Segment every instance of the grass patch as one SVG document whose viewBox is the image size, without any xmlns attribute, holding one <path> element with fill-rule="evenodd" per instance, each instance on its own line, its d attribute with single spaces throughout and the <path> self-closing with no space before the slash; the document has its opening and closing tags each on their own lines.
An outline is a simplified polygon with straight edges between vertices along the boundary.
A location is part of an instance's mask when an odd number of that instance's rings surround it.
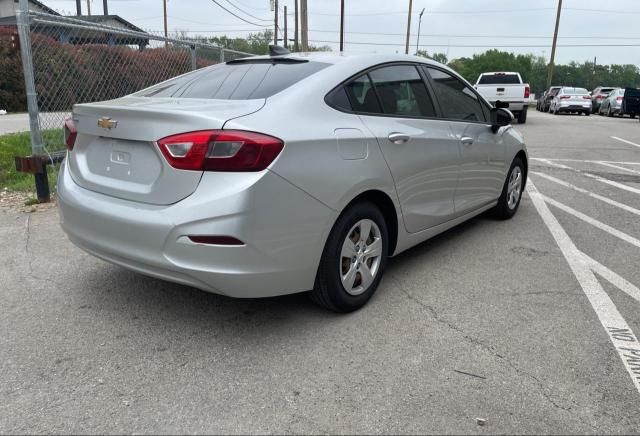
<svg viewBox="0 0 640 436">
<path fill-rule="evenodd" d="M 27 156 L 31 154 L 31 140 L 29 131 L 19 133 L 4 135 L 0 136 L 0 189 L 6 188 L 13 191 L 34 192 L 35 188 L 34 176 L 31 174 L 17 172 L 15 167 L 14 156 Z M 50 129 L 42 132 L 43 139 L 48 151 L 56 151 L 65 149 L 63 129 Z M 55 191 L 56 181 L 59 169 L 59 165 L 49 165 L 47 168 L 50 188 L 53 193 Z"/>
</svg>

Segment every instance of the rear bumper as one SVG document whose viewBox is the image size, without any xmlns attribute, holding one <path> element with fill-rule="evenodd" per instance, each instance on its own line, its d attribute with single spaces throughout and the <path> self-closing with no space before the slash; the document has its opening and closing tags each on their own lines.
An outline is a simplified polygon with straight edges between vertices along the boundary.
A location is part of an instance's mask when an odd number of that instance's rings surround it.
<svg viewBox="0 0 640 436">
<path fill-rule="evenodd" d="M 529 106 L 528 102 L 508 102 L 500 101 L 504 104 L 508 104 L 509 105 L 507 109 L 513 112 L 520 112 L 524 110 L 528 110 L 528 106 Z M 492 101 L 490 102 L 493 106 L 494 105 L 498 102 L 496 101 Z"/>
<path fill-rule="evenodd" d="M 591 102 L 587 102 L 578 104 L 574 103 L 565 103 L 563 102 L 558 105 L 558 110 L 561 111 L 588 111 L 590 112 L 592 108 L 592 104 Z"/>
<path fill-rule="evenodd" d="M 104 260 L 147 275 L 234 297 L 246 298 L 265 297 L 305 291 L 312 288 L 326 237 L 336 217 L 335 212 L 272 172 L 236 174 L 206 173 L 196 191 L 184 200 L 169 206 L 157 206 L 115 198 L 82 188 L 73 181 L 67 167 L 62 165 L 58 183 L 58 199 L 62 227 L 74 244 L 91 254 Z M 187 235 L 223 235 L 232 236 L 244 242 L 242 246 L 205 245 L 191 242 Z"/>
</svg>

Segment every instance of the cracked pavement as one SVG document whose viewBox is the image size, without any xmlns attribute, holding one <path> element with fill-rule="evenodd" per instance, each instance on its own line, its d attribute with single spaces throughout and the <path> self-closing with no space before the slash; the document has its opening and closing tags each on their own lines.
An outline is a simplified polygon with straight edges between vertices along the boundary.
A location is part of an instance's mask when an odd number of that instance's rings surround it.
<svg viewBox="0 0 640 436">
<path fill-rule="evenodd" d="M 516 218 L 500 223 L 482 215 L 392 259 L 377 293 L 366 308 L 350 315 L 336 315 L 315 307 L 303 294 L 262 300 L 235 300 L 147 277 L 102 262 L 75 248 L 59 228 L 56 209 L 27 214 L 6 208 L 0 209 L 2 304 L 0 308 L 0 433 L 554 433 L 638 433 L 638 395 L 593 309 L 527 195 Z M 553 117 L 532 112 L 527 125 L 515 126 L 525 134 L 531 157 L 640 161 L 640 149 L 606 143 L 599 132 L 612 128 L 622 137 L 638 141 L 637 121 L 591 117 Z M 557 214 L 579 246 L 636 285 L 640 284 L 636 248 L 612 244 L 610 237 L 562 215 Z M 632 328 L 640 332 L 638 304 L 602 283 Z M 598 208 L 599 218 L 632 235 L 640 235 L 637 220 L 626 220 L 617 212 Z M 565 202 L 567 193 L 534 179 L 540 190 Z M 593 199 L 575 197 L 573 206 L 591 214 Z M 623 201 L 638 208 L 638 199 L 631 195 Z M 480 427 L 475 418 L 488 420 Z"/>
</svg>

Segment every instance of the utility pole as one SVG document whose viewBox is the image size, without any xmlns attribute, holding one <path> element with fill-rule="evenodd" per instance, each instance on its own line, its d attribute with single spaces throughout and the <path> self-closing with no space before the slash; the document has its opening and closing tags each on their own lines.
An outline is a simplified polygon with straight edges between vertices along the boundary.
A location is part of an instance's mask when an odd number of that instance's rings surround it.
<svg viewBox="0 0 640 436">
<path fill-rule="evenodd" d="M 87 12 L 89 16 L 91 15 L 91 11 L 90 2 L 92 0 L 87 0 Z"/>
<path fill-rule="evenodd" d="M 308 17 L 307 0 L 300 0 L 301 28 L 301 43 L 303 52 L 308 52 Z"/>
<path fill-rule="evenodd" d="M 425 8 L 423 8 L 419 15 L 419 22 L 417 38 L 416 47 L 416 56 L 418 55 L 419 49 L 420 32 L 421 28 L 421 22 L 423 14 L 424 14 Z"/>
<path fill-rule="evenodd" d="M 162 0 L 163 2 L 164 22 L 164 35 L 166 39 L 168 37 L 168 33 L 167 14 L 167 0 Z M 169 47 L 168 46 L 168 42 L 166 40 L 165 42 L 165 48 Z"/>
<path fill-rule="evenodd" d="M 287 7 L 285 4 L 284 9 L 284 47 L 287 48 L 288 48 L 288 28 L 287 11 Z"/>
<path fill-rule="evenodd" d="M 553 38 L 552 49 L 550 60 L 548 67 L 548 72 L 547 81 L 546 85 L 547 89 L 551 86 L 551 84 L 553 77 L 553 73 L 555 57 L 556 46 L 560 20 L 561 14 L 562 4 L 562 0 L 558 0 L 558 6 L 556 20 L 555 29 Z"/>
<path fill-rule="evenodd" d="M 278 11 L 278 0 L 275 0 L 274 17 L 274 45 L 278 45 Z"/>
<path fill-rule="evenodd" d="M 340 26 L 340 43 L 339 41 L 340 47 L 340 52 L 344 52 L 344 18 L 345 20 L 344 13 L 345 12 L 344 7 L 345 7 L 344 0 L 341 0 L 341 5 Z"/>
<path fill-rule="evenodd" d="M 409 52 L 410 30 L 411 26 L 412 4 L 412 0 L 409 0 L 408 18 L 407 25 L 407 32 L 406 39 L 405 54 L 408 54 Z"/>
<path fill-rule="evenodd" d="M 299 51 L 299 11 L 298 4 L 299 0 L 295 0 L 295 13 L 294 40 L 294 51 L 297 52 Z"/>
<path fill-rule="evenodd" d="M 76 8 L 77 16 L 81 16 L 82 15 L 81 8 L 81 0 L 76 0 Z"/>
<path fill-rule="evenodd" d="M 108 10 L 108 0 L 103 0 L 103 13 L 106 17 L 107 16 L 109 15 Z"/>
</svg>

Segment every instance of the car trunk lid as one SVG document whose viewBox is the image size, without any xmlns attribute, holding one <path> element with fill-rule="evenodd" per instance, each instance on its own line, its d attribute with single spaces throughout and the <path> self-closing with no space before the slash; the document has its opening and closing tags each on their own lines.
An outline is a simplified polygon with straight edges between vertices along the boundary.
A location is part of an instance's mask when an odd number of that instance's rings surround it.
<svg viewBox="0 0 640 436">
<path fill-rule="evenodd" d="M 265 99 L 237 100 L 186 99 L 159 97 L 127 97 L 99 103 L 75 105 L 73 117 L 78 133 L 73 151 L 69 153 L 68 163 L 71 174 L 77 184 L 87 189 L 115 197 L 152 204 L 165 205 L 180 201 L 195 191 L 202 176 L 202 171 L 179 170 L 170 166 L 158 148 L 156 141 L 168 136 L 192 131 L 222 129 L 226 121 L 258 111 L 265 105 Z"/>
</svg>

